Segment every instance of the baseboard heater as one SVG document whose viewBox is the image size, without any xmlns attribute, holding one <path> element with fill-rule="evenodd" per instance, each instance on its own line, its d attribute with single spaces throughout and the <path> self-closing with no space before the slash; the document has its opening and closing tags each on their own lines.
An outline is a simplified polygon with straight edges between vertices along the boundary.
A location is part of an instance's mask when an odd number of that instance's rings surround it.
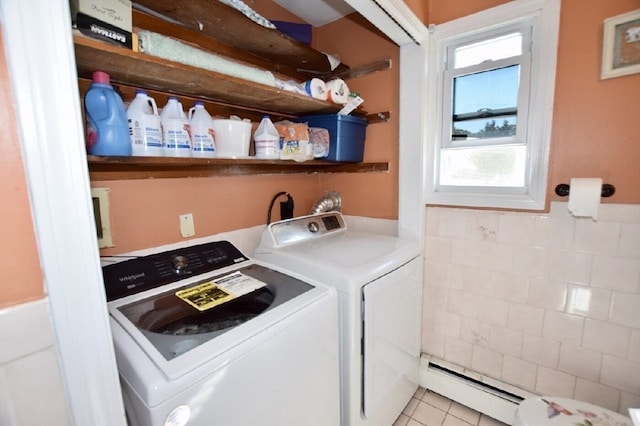
<svg viewBox="0 0 640 426">
<path fill-rule="evenodd" d="M 424 354 L 421 358 L 420 379 L 421 386 L 509 425 L 513 424 L 516 410 L 520 402 L 527 397 L 534 396 L 533 394 L 500 381 L 489 378 L 478 373 L 429 356 Z"/>
</svg>

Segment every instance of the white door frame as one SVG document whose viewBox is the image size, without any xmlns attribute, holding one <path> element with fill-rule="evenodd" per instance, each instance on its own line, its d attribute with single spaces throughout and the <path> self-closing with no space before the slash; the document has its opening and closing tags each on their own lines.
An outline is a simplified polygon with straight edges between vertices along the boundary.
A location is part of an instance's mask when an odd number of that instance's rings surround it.
<svg viewBox="0 0 640 426">
<path fill-rule="evenodd" d="M 398 237 L 417 242 L 422 247 L 425 225 L 425 179 L 427 167 L 425 155 L 425 133 L 424 129 L 426 112 L 427 55 L 430 35 L 428 29 L 402 0 L 344 0 L 351 6 L 400 46 L 399 117 L 399 186 Z"/>
<path fill-rule="evenodd" d="M 7 60 L 17 118 L 17 126 L 43 276 L 71 423 L 75 425 L 126 425 L 104 292 L 92 206 L 85 148 L 68 0 L 0 0 L 0 16 Z"/>
</svg>

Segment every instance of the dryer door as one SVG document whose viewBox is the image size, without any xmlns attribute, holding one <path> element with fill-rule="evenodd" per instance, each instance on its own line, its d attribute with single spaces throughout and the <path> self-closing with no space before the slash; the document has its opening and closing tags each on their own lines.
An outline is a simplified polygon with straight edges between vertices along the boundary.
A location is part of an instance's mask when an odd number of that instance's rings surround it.
<svg viewBox="0 0 640 426">
<path fill-rule="evenodd" d="M 422 292 L 421 270 L 422 266 L 421 259 L 417 258 L 388 274 L 366 285 L 363 290 L 363 387 L 364 393 L 362 401 L 364 416 L 380 424 L 392 424 L 411 397 L 417 388 L 420 351 L 420 340 Z"/>
</svg>

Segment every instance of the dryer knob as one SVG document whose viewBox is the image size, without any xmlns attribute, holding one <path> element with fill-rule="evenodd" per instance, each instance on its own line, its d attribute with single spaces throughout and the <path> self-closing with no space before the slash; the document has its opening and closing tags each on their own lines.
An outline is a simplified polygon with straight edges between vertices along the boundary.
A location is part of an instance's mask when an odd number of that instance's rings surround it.
<svg viewBox="0 0 640 426">
<path fill-rule="evenodd" d="M 173 258 L 173 266 L 176 274 L 181 274 L 185 269 L 188 265 L 188 260 L 186 256 L 182 256 L 178 255 Z"/>
<path fill-rule="evenodd" d="M 311 222 L 308 224 L 308 228 L 310 232 L 315 233 L 319 231 L 319 226 L 317 222 Z"/>
</svg>

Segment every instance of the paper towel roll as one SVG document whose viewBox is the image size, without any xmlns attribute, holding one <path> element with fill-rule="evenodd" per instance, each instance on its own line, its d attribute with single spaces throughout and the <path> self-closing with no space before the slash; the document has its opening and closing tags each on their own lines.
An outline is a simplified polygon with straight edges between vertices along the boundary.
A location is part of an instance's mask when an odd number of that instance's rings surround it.
<svg viewBox="0 0 640 426">
<path fill-rule="evenodd" d="M 318 78 L 314 78 L 305 82 L 301 85 L 306 93 L 313 98 L 325 101 L 328 99 L 328 91 L 325 82 Z"/>
<path fill-rule="evenodd" d="M 573 178 L 570 182 L 568 209 L 573 216 L 578 217 L 590 217 L 597 221 L 598 210 L 600 202 L 602 190 L 602 178 Z"/>
<path fill-rule="evenodd" d="M 349 89 L 345 82 L 341 79 L 337 78 L 326 83 L 327 90 L 329 94 L 329 100 L 334 103 L 342 105 L 347 103 L 349 99 Z"/>
</svg>

